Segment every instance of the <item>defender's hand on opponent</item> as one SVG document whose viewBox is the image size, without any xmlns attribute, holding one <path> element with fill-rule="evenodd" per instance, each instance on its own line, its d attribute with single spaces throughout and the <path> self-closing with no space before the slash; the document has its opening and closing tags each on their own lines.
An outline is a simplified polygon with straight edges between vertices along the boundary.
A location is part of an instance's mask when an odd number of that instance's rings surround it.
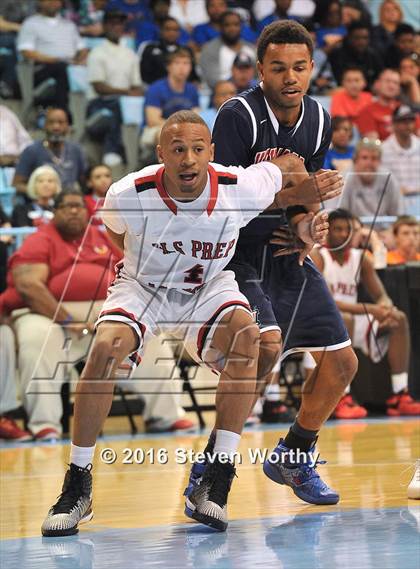
<svg viewBox="0 0 420 569">
<path fill-rule="evenodd" d="M 316 214 L 313 211 L 303 215 L 296 224 L 293 230 L 287 226 L 281 227 L 273 232 L 273 236 L 269 243 L 282 246 L 272 255 L 276 257 L 287 255 L 298 252 L 300 253 L 298 262 L 302 267 L 305 257 L 308 255 L 315 244 L 323 245 L 328 235 L 328 215 L 326 211 L 321 211 Z"/>
<path fill-rule="evenodd" d="M 344 184 L 343 177 L 338 171 L 332 170 L 319 170 L 319 171 L 311 175 L 302 182 L 293 188 L 296 193 L 296 199 L 295 203 L 290 205 L 300 204 L 303 205 L 318 204 L 338 196 L 341 194 Z"/>
</svg>

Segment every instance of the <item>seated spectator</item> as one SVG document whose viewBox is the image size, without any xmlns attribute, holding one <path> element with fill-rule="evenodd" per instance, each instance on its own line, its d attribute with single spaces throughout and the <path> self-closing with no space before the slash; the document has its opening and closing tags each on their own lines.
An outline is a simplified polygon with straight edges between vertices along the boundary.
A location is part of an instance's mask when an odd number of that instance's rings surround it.
<svg viewBox="0 0 420 569">
<path fill-rule="evenodd" d="M 403 12 L 398 0 L 384 0 L 381 5 L 379 11 L 379 17 L 380 23 L 373 28 L 372 33 L 372 42 L 374 49 L 378 51 L 383 59 L 388 49 L 392 45 L 394 38 L 394 33 L 398 26 L 403 20 Z"/>
<path fill-rule="evenodd" d="M 400 60 L 399 70 L 401 85 L 401 92 L 400 99 L 402 103 L 407 104 L 420 113 L 420 87 L 419 83 L 420 77 L 420 63 L 418 58 L 411 57 L 405 57 Z"/>
<path fill-rule="evenodd" d="M 121 12 L 105 12 L 103 22 L 105 41 L 95 48 L 89 54 L 87 64 L 90 89 L 88 94 L 89 102 L 87 109 L 87 131 L 90 137 L 103 143 L 103 162 L 111 167 L 121 164 L 126 159 L 122 140 L 121 129 L 122 120 L 120 108 L 120 99 L 121 95 L 130 96 L 138 96 L 142 94 L 138 58 L 131 49 L 118 44 L 124 32 L 125 14 Z M 93 115 L 104 109 L 108 110 L 111 114 L 106 120 L 99 120 L 94 122 Z"/>
<path fill-rule="evenodd" d="M 402 105 L 394 111 L 392 119 L 393 129 L 393 134 L 389 136 L 382 146 L 382 165 L 384 169 L 392 173 L 404 198 L 404 209 L 405 213 L 416 212 L 420 215 L 420 138 L 415 134 L 416 114 L 407 105 Z"/>
<path fill-rule="evenodd" d="M 180 27 L 176 19 L 169 15 L 170 0 L 151 0 L 149 7 L 152 14 L 152 21 L 148 20 L 142 20 L 136 24 L 136 33 L 135 37 L 136 43 L 136 49 L 145 42 L 159 42 L 162 36 L 162 28 L 167 19 L 169 18 L 177 24 L 177 39 L 172 42 L 184 46 L 190 41 L 190 34 Z"/>
<path fill-rule="evenodd" d="M 32 141 L 30 136 L 21 123 L 16 115 L 9 109 L 5 106 L 0 104 L 0 122 L 1 126 L 0 147 L 0 167 L 14 167 L 21 153 Z"/>
<path fill-rule="evenodd" d="M 388 265 L 404 264 L 409 262 L 420 261 L 420 231 L 419 224 L 415 217 L 405 215 L 399 217 L 393 225 L 393 232 L 395 243 L 395 249 L 388 252 L 387 259 Z"/>
<path fill-rule="evenodd" d="M 361 22 L 354 22 L 349 26 L 347 35 L 344 39 L 340 47 L 335 47 L 329 54 L 329 59 L 337 84 L 342 84 L 343 73 L 345 69 L 351 67 L 358 67 L 362 70 L 367 82 L 369 90 L 372 86 L 374 81 L 379 74 L 383 67 L 383 61 L 370 45 L 370 29 L 367 23 Z"/>
<path fill-rule="evenodd" d="M 0 3 L 0 97 L 4 99 L 15 98 L 20 98 L 19 89 L 16 74 L 17 55 L 16 48 L 16 39 L 23 20 L 34 13 L 36 7 L 35 0 L 29 0 L 25 2 L 16 2 L 16 0 L 3 0 Z"/>
<path fill-rule="evenodd" d="M 292 4 L 292 0 L 275 0 L 275 11 L 265 17 L 257 23 L 257 30 L 260 35 L 264 27 L 276 21 L 281 20 L 293 19 L 294 20 L 301 21 L 301 19 L 293 16 L 289 15 L 289 10 Z"/>
<path fill-rule="evenodd" d="M 205 121 L 211 132 L 219 109 L 223 104 L 225 102 L 237 94 L 237 90 L 234 84 L 230 81 L 225 81 L 223 80 L 216 83 L 215 87 L 212 94 L 209 108 L 200 111 L 200 115 Z"/>
<path fill-rule="evenodd" d="M 0 439 L 7 440 L 11 440 L 15 442 L 25 442 L 31 440 L 32 436 L 29 432 L 21 429 L 11 415 L 20 406 L 17 400 L 16 365 L 16 350 L 14 333 L 11 327 L 0 318 Z"/>
<path fill-rule="evenodd" d="M 27 195 L 32 201 L 22 204 L 17 204 L 14 208 L 12 214 L 12 226 L 17 227 L 33 226 L 37 227 L 50 222 L 53 216 L 53 205 L 55 196 L 62 190 L 60 179 L 57 173 L 51 166 L 45 165 L 37 168 L 32 172 L 27 185 Z"/>
<path fill-rule="evenodd" d="M 105 10 L 123 12 L 127 17 L 125 28 L 126 33 L 129 34 L 135 33 L 135 31 L 140 22 L 145 21 L 152 21 L 152 15 L 149 9 L 149 0 L 108 0 Z"/>
<path fill-rule="evenodd" d="M 316 46 L 324 50 L 327 54 L 335 47 L 340 44 L 347 31 L 342 22 L 342 8 L 340 2 L 337 0 L 327 0 L 325 1 L 317 2 L 317 6 L 312 19 L 318 26 L 316 33 Z"/>
<path fill-rule="evenodd" d="M 8 259 L 8 246 L 12 243 L 13 239 L 11 235 L 0 235 L 0 293 L 4 291 L 6 287 L 7 257 Z M 6 228 L 11 227 L 10 218 L 6 215 L 0 203 L 0 228 Z"/>
<path fill-rule="evenodd" d="M 182 47 L 169 54 L 167 60 L 167 78 L 157 81 L 150 86 L 145 96 L 144 113 L 144 127 L 140 143 L 146 153 L 154 152 L 159 137 L 160 131 L 165 121 L 170 115 L 179 110 L 193 110 L 199 113 L 199 99 L 198 92 L 195 86 L 187 81 L 192 69 L 191 53 Z"/>
<path fill-rule="evenodd" d="M 241 21 L 240 17 L 236 12 L 228 11 L 221 16 L 220 23 L 220 36 L 212 40 L 204 45 L 201 52 L 200 63 L 203 79 L 210 88 L 214 88 L 217 81 L 230 78 L 232 66 L 235 58 L 239 52 L 245 53 L 255 60 L 255 46 L 241 39 Z"/>
<path fill-rule="evenodd" d="M 22 195 L 26 194 L 27 182 L 33 171 L 41 165 L 50 164 L 57 172 L 60 177 L 61 183 L 64 188 L 77 185 L 82 187 L 86 168 L 86 160 L 82 149 L 79 144 L 67 141 L 66 137 L 69 131 L 69 121 L 68 114 L 65 110 L 58 108 L 49 108 L 46 115 L 45 128 L 45 139 L 36 141 L 24 149 L 17 163 L 14 178 L 12 184 Z"/>
<path fill-rule="evenodd" d="M 140 60 L 140 71 L 142 82 L 148 85 L 167 76 L 167 56 L 181 47 L 180 40 L 180 27 L 177 21 L 171 17 L 166 17 L 161 22 L 158 41 L 145 42 L 141 45 L 139 50 Z M 192 64 L 192 70 L 188 79 L 191 82 L 198 82 L 199 78 L 195 68 L 195 61 L 193 51 L 188 47 L 184 46 L 185 50 L 189 51 Z"/>
<path fill-rule="evenodd" d="M 393 42 L 389 47 L 384 57 L 384 62 L 387 68 L 398 69 L 401 60 L 405 57 L 416 56 L 415 49 L 415 31 L 413 27 L 408 24 L 403 23 L 398 25 L 394 33 L 394 38 Z"/>
<path fill-rule="evenodd" d="M 313 59 L 314 64 L 312 73 L 310 86 L 308 92 L 311 95 L 328 95 L 330 91 L 337 86 L 328 58 L 324 50 L 316 46 L 316 41 L 315 26 L 310 22 L 306 22 L 304 25 L 310 34 L 312 38 L 314 46 Z"/>
<path fill-rule="evenodd" d="M 69 85 L 67 75 L 67 67 L 68 63 L 84 64 L 87 56 L 87 51 L 75 24 L 61 17 L 59 13 L 63 6 L 62 0 L 39 0 L 38 7 L 38 13 L 24 20 L 18 36 L 17 48 L 24 58 L 35 63 L 34 82 L 35 86 L 51 78 L 55 80 L 55 87 L 54 94 L 39 98 L 38 102 L 44 106 L 52 105 L 67 109 Z"/>
<path fill-rule="evenodd" d="M 371 16 L 369 11 L 363 0 L 344 0 L 342 3 L 342 24 L 347 28 L 354 22 L 362 21 L 362 20 L 370 25 L 371 23 Z"/>
<path fill-rule="evenodd" d="M 200 50 L 204 44 L 220 36 L 220 28 L 221 17 L 228 9 L 228 5 L 226 0 L 206 0 L 206 8 L 209 20 L 205 23 L 195 26 L 192 32 L 192 39 L 195 45 Z M 257 33 L 252 30 L 248 25 L 241 21 L 241 39 L 252 43 L 257 41 Z"/>
<path fill-rule="evenodd" d="M 104 164 L 99 164 L 89 169 L 86 178 L 86 186 L 89 193 L 85 197 L 85 203 L 87 208 L 89 219 L 91 219 L 91 223 L 98 225 L 103 224 L 99 214 L 95 215 L 102 206 L 107 192 L 112 183 L 112 173 L 110 168 Z"/>
<path fill-rule="evenodd" d="M 400 93 L 400 78 L 398 72 L 390 69 L 385 69 L 380 74 L 375 84 L 375 90 L 377 99 L 366 105 L 359 115 L 358 126 L 361 135 L 371 138 L 378 138 L 382 141 L 386 139 L 392 132 L 392 114 L 400 103 L 398 98 Z"/>
<path fill-rule="evenodd" d="M 65 17 L 73 22 L 77 25 L 80 35 L 88 37 L 101 37 L 103 34 L 103 25 L 102 25 L 105 8 L 108 0 L 70 0 L 70 4 L 65 11 Z"/>
<path fill-rule="evenodd" d="M 205 3 L 205 0 L 171 0 L 169 15 L 177 20 L 181 26 L 183 28 L 191 35 L 193 28 L 201 24 L 205 23 L 208 19 Z"/>
<path fill-rule="evenodd" d="M 359 249 L 355 249 L 351 246 L 352 216 L 347 210 L 338 209 L 329 214 L 329 231 L 326 247 L 312 250 L 311 257 L 324 276 L 346 325 L 354 347 L 359 349 L 375 363 L 381 361 L 386 355 L 390 368 L 393 394 L 386 402 L 388 416 L 415 415 L 420 414 L 420 403 L 413 400 L 408 392 L 408 373 L 410 350 L 410 338 L 407 316 L 394 306 L 375 270 L 371 259 Z M 335 417 L 347 419 L 366 417 L 367 413 L 365 409 L 355 404 L 348 390 L 335 409 Z M 357 289 L 359 282 L 363 285 L 371 298 L 373 303 L 357 303 Z"/>
<path fill-rule="evenodd" d="M 354 147 L 350 145 L 352 138 L 353 127 L 351 120 L 345 117 L 337 116 L 333 117 L 331 122 L 332 134 L 332 141 L 331 146 L 327 152 L 323 168 L 337 170 L 343 173 L 351 168 L 354 151 Z"/>
<path fill-rule="evenodd" d="M 255 59 L 248 54 L 240 51 L 235 58 L 233 63 L 231 72 L 232 74 L 229 80 L 231 82 L 235 85 L 237 93 L 240 93 L 257 85 L 258 81 L 255 76 L 256 72 Z"/>
<path fill-rule="evenodd" d="M 351 67 L 343 71 L 342 88 L 334 92 L 331 99 L 331 104 L 330 113 L 332 117 L 337 116 L 343 116 L 347 117 L 352 121 L 354 125 L 358 127 L 358 121 L 360 113 L 366 106 L 372 102 L 372 94 L 364 90 L 366 86 L 366 81 L 362 69 L 355 67 Z"/>
<path fill-rule="evenodd" d="M 362 139 L 356 146 L 353 167 L 346 175 L 344 187 L 340 203 L 340 207 L 349 211 L 355 216 L 361 217 L 366 216 L 380 216 L 401 215 L 404 210 L 403 198 L 396 181 L 390 173 L 380 169 L 381 153 L 380 142 L 367 139 Z"/>
</svg>

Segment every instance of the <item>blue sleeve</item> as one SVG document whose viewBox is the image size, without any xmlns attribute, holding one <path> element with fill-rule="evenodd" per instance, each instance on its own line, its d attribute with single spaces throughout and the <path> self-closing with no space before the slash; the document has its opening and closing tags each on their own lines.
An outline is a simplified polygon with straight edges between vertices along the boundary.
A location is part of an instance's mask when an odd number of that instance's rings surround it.
<svg viewBox="0 0 420 569">
<path fill-rule="evenodd" d="M 194 27 L 194 28 L 192 32 L 192 38 L 195 43 L 200 46 L 204 44 L 209 39 L 206 32 L 207 25 L 205 24 L 201 24 Z"/>
<path fill-rule="evenodd" d="M 179 45 L 180 45 L 184 46 L 188 44 L 191 38 L 189 33 L 183 28 L 181 28 L 180 31 L 180 35 L 178 41 Z"/>
<path fill-rule="evenodd" d="M 257 31 L 258 35 L 260 35 L 265 26 L 269 25 L 271 23 L 276 20 L 274 14 L 271 14 L 258 22 L 256 28 L 257 26 Z"/>
<path fill-rule="evenodd" d="M 334 169 L 331 159 L 331 155 L 330 151 L 328 151 L 325 157 L 323 168 L 326 169 Z"/>
<path fill-rule="evenodd" d="M 227 166 L 240 166 L 247 167 L 253 163 L 251 146 L 253 141 L 253 133 L 251 121 L 247 121 L 246 117 L 241 114 L 234 109 L 230 108 L 222 108 L 216 119 L 212 135 L 212 140 L 215 145 L 215 162 Z"/>
<path fill-rule="evenodd" d="M 36 154 L 34 150 L 33 145 L 31 145 L 25 149 L 20 156 L 15 170 L 15 174 L 23 176 L 25 179 L 29 179 L 30 175 L 37 166 L 36 159 Z"/>
<path fill-rule="evenodd" d="M 256 42 L 258 38 L 258 34 L 247 25 L 242 23 L 241 28 L 241 37 L 242 39 L 251 43 L 256 43 Z"/>
<path fill-rule="evenodd" d="M 199 96 L 197 88 L 193 85 L 191 85 L 192 89 L 192 93 L 191 94 L 193 102 L 193 106 L 195 107 L 199 107 L 200 105 L 199 100 Z"/>
<path fill-rule="evenodd" d="M 152 83 L 146 93 L 145 98 L 144 106 L 152 106 L 162 108 L 162 87 L 161 80 L 157 81 L 159 82 Z"/>
<path fill-rule="evenodd" d="M 318 150 L 311 158 L 308 162 L 307 166 L 308 172 L 315 172 L 323 167 L 326 155 L 330 146 L 332 137 L 331 122 L 330 116 L 324 108 L 324 125 L 322 137 L 320 146 Z"/>
</svg>

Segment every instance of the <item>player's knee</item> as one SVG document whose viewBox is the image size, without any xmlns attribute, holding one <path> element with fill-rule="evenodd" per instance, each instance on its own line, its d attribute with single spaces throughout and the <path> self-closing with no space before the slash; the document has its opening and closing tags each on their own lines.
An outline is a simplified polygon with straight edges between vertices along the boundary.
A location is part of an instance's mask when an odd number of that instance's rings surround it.
<svg viewBox="0 0 420 569">
<path fill-rule="evenodd" d="M 276 364 L 281 354 L 282 344 L 281 334 L 280 331 L 274 330 L 269 332 L 263 333 L 261 337 L 259 357 L 258 365 L 259 377 L 264 376 L 271 373 Z"/>
<path fill-rule="evenodd" d="M 340 353 L 339 366 L 339 378 L 345 385 L 349 385 L 353 380 L 357 372 L 358 366 L 358 360 L 356 355 L 353 349 L 347 348 Z"/>
<path fill-rule="evenodd" d="M 260 332 L 258 326 L 254 323 L 250 322 L 250 323 L 243 327 L 237 335 L 235 345 L 235 350 L 237 353 L 246 354 L 255 358 L 257 358 L 260 344 Z"/>
</svg>

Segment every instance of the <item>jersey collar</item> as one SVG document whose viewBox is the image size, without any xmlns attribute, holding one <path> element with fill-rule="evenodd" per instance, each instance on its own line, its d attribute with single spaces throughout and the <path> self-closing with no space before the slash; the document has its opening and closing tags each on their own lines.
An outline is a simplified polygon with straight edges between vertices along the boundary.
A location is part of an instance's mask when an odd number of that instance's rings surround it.
<svg viewBox="0 0 420 569">
<path fill-rule="evenodd" d="M 264 100 L 271 123 L 276 134 L 278 137 L 279 131 L 279 123 L 267 100 L 264 95 Z M 290 134 L 292 137 L 295 134 L 302 122 L 304 115 L 305 109 L 304 98 L 302 98 L 302 103 L 299 118 L 296 124 Z"/>
<path fill-rule="evenodd" d="M 165 169 L 163 166 L 156 171 L 156 187 L 161 198 L 170 211 L 176 215 L 177 215 L 178 209 L 177 205 L 167 192 L 163 184 L 163 176 Z M 213 167 L 209 165 L 208 168 L 208 172 L 210 179 L 210 194 L 206 209 L 207 215 L 210 216 L 214 209 L 217 201 L 218 193 L 218 178 L 217 173 Z"/>
</svg>

